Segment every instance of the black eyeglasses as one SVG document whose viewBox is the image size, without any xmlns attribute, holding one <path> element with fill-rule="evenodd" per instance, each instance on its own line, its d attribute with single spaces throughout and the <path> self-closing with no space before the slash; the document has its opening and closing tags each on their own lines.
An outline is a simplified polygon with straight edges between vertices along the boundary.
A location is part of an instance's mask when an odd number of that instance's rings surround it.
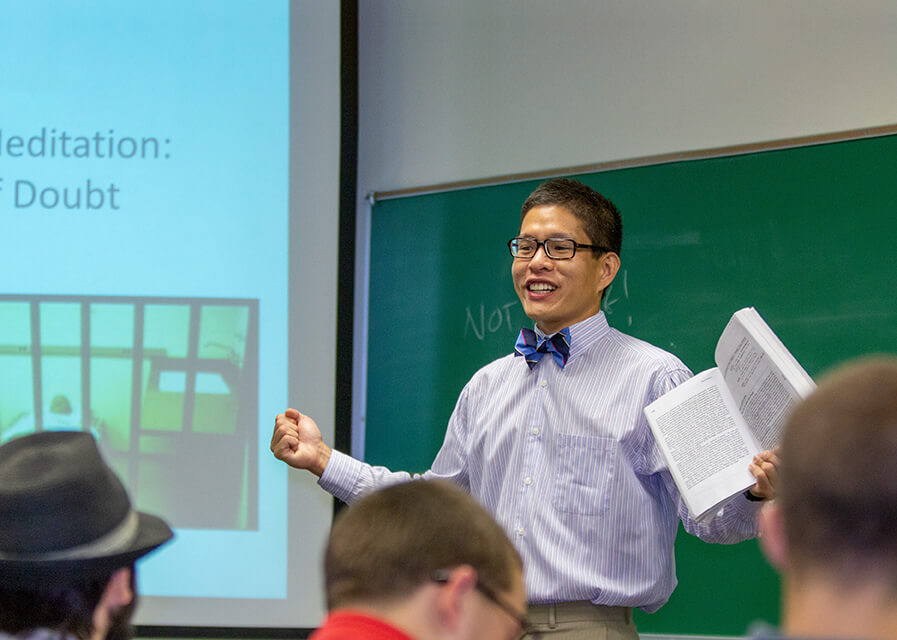
<svg viewBox="0 0 897 640">
<path fill-rule="evenodd" d="M 542 246 L 547 257 L 556 260 L 565 260 L 573 258 L 578 248 L 588 249 L 593 251 L 612 252 L 609 248 L 599 245 L 580 244 L 569 238 L 548 238 L 543 241 L 539 241 L 531 237 L 515 237 L 508 241 L 508 247 L 512 257 L 520 259 L 532 259 L 538 251 L 539 246 Z"/>
<path fill-rule="evenodd" d="M 509 604 L 504 601 L 496 592 L 481 581 L 477 580 L 475 587 L 480 593 L 494 604 L 503 610 L 517 622 L 520 628 L 520 633 L 517 637 L 518 640 L 528 635 L 534 638 L 540 638 L 530 626 L 525 615 L 517 611 Z M 431 577 L 432 581 L 440 584 L 444 584 L 448 583 L 451 571 L 448 569 L 434 571 Z"/>
</svg>

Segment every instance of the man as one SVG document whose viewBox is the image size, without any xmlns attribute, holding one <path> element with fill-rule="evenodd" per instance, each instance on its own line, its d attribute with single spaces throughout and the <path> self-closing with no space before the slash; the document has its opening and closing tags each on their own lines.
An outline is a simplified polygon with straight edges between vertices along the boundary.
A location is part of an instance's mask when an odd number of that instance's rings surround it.
<svg viewBox="0 0 897 640">
<path fill-rule="evenodd" d="M 758 481 L 747 496 L 733 501 L 708 522 L 697 524 L 689 516 L 645 420 L 644 406 L 693 375 L 675 356 L 610 328 L 600 307 L 603 294 L 618 272 L 623 231 L 619 213 L 611 202 L 582 183 L 558 178 L 541 184 L 523 204 L 519 235 L 509 241 L 515 290 L 536 331 L 522 330 L 514 353 L 481 368 L 464 388 L 449 423 L 444 443 L 426 477 L 445 478 L 470 491 L 508 531 L 526 566 L 530 621 L 556 638 L 577 638 L 582 620 L 606 629 L 610 637 L 637 638 L 630 610 L 637 605 L 650 613 L 667 601 L 675 585 L 673 546 L 680 518 L 688 531 L 712 542 L 736 542 L 756 535 L 757 501 L 772 497 L 776 457 L 767 451 L 750 467 Z M 344 501 L 351 501 L 372 487 L 410 477 L 358 462 L 326 446 L 313 420 L 292 409 L 277 417 L 271 447 L 277 458 L 321 476 L 320 485 Z"/>
<path fill-rule="evenodd" d="M 23 436 L 0 446 L 0 640 L 100 640 L 128 638 L 135 594 L 134 562 L 172 538 L 172 531 L 162 519 L 134 511 L 124 487 L 101 457 L 93 437 L 88 433 L 58 431 Z"/>
<path fill-rule="evenodd" d="M 766 507 L 761 515 L 762 545 L 770 559 L 783 573 L 783 629 L 787 637 L 897 639 L 897 357 L 879 357 L 851 362 L 824 379 L 815 392 L 796 408 L 786 424 L 781 450 L 781 473 L 779 495 L 775 503 Z"/>
<path fill-rule="evenodd" d="M 512 640 L 524 633 L 526 602 L 521 559 L 500 527 L 474 499 L 459 489 L 437 479 L 396 485 L 371 493 L 339 515 L 332 529 L 325 556 L 325 578 L 329 615 L 323 626 L 311 636 L 312 640 L 354 640 L 358 638 L 385 640 L 495 639 Z"/>
</svg>

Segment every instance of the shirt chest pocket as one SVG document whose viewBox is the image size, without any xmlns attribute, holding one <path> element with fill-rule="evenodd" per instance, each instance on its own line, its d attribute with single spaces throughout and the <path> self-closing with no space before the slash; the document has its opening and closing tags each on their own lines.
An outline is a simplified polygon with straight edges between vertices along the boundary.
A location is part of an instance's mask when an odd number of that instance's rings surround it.
<svg viewBox="0 0 897 640">
<path fill-rule="evenodd" d="M 558 438 L 558 468 L 552 506 L 560 512 L 581 515 L 598 515 L 607 510 L 616 460 L 617 443 L 612 438 L 560 434 Z"/>
</svg>

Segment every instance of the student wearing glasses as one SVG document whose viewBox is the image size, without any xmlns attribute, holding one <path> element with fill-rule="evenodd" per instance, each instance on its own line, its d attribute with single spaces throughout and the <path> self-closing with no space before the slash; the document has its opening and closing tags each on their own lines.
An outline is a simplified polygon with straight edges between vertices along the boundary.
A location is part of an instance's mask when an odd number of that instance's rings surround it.
<svg viewBox="0 0 897 640">
<path fill-rule="evenodd" d="M 526 600 L 521 559 L 501 528 L 471 496 L 451 484 L 435 479 L 392 486 L 370 493 L 339 515 L 331 531 L 325 555 L 326 598 L 330 613 L 321 628 L 311 635 L 311 640 L 515 640 L 526 634 Z"/>
<path fill-rule="evenodd" d="M 762 502 L 774 496 L 777 458 L 771 451 L 759 455 L 750 468 L 758 482 L 743 497 L 731 502 L 710 520 L 699 523 L 690 518 L 642 412 L 648 404 L 693 375 L 677 357 L 609 326 L 600 301 L 620 268 L 622 221 L 614 204 L 587 186 L 569 179 L 554 179 L 541 184 L 523 203 L 519 234 L 508 242 L 514 288 L 534 328 L 523 328 L 512 353 L 481 368 L 463 389 L 447 428 L 444 443 L 426 476 L 447 479 L 471 492 L 506 530 L 525 562 L 530 621 L 551 638 L 575 640 L 603 628 L 610 638 L 638 638 L 632 619 L 633 606 L 652 613 L 667 601 L 675 586 L 674 541 L 680 519 L 688 532 L 710 542 L 733 543 L 757 536 L 756 515 Z M 348 503 L 374 487 L 411 478 L 409 474 L 371 466 L 328 448 L 313 420 L 290 408 L 276 418 L 271 448 L 278 459 L 320 475 L 320 486 Z"/>
</svg>

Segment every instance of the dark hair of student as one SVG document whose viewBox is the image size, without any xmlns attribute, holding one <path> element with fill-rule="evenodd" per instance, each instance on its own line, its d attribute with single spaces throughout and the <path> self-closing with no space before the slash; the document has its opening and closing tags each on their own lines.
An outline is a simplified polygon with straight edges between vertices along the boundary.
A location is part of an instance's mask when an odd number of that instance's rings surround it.
<svg viewBox="0 0 897 640">
<path fill-rule="evenodd" d="M 31 587 L 8 587 L 0 584 L 0 632 L 15 635 L 35 628 L 46 628 L 76 637 L 80 640 L 89 640 L 93 631 L 93 616 L 111 575 L 93 577 L 80 581 L 73 581 L 70 576 L 63 580 L 55 581 L 50 577 L 43 585 Z"/>
<path fill-rule="evenodd" d="M 784 517 L 790 564 L 794 572 L 811 571 L 831 573 L 846 584 L 853 578 L 881 577 L 897 591 L 897 444 L 897 357 L 877 357 L 855 361 L 842 367 L 823 379 L 817 390 L 794 410 L 786 424 L 781 453 L 779 502 Z"/>
</svg>

